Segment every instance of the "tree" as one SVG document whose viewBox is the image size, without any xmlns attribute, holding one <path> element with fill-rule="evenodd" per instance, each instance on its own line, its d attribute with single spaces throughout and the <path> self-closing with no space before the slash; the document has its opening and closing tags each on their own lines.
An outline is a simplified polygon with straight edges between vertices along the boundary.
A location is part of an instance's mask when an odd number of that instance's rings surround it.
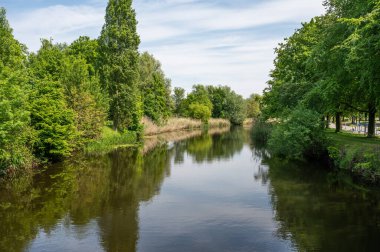
<svg viewBox="0 0 380 252">
<path fill-rule="evenodd" d="M 58 161 L 69 155 L 73 149 L 73 140 L 75 136 L 74 115 L 73 111 L 67 108 L 67 107 L 62 86 L 57 82 L 46 80 L 38 80 L 33 83 L 33 88 L 31 98 L 31 124 L 36 132 L 37 138 L 34 145 L 34 154 L 41 159 L 47 159 L 53 161 Z"/>
<path fill-rule="evenodd" d="M 212 117 L 217 118 L 224 118 L 230 120 L 232 124 L 241 125 L 246 117 L 246 111 L 245 102 L 242 96 L 239 95 L 232 91 L 230 87 L 226 86 L 220 86 L 216 87 L 212 86 L 207 86 L 208 95 L 210 100 L 212 104 Z"/>
<path fill-rule="evenodd" d="M 33 140 L 33 133 L 30 124 L 30 115 L 28 103 L 29 97 L 29 91 L 28 78 L 25 73 L 25 47 L 14 38 L 13 33 L 6 18 L 6 14 L 5 9 L 0 8 L 0 176 L 20 168 L 25 168 L 30 167 L 33 160 L 31 153 L 31 147 Z"/>
<path fill-rule="evenodd" d="M 106 119 L 106 115 L 108 106 L 108 102 L 100 87 L 99 79 L 95 76 L 90 76 L 92 66 L 86 63 L 86 60 L 78 56 L 76 57 L 72 56 L 66 58 L 64 62 L 64 67 L 60 82 L 64 88 L 66 100 L 68 107 L 74 111 L 74 121 L 78 134 L 78 143 L 85 142 L 91 139 L 95 139 L 100 136 L 101 131 Z"/>
<path fill-rule="evenodd" d="M 6 17 L 6 10 L 0 6 L 0 72 L 5 68 L 12 69 L 16 69 L 14 68 L 20 69 L 23 65 L 26 58 L 25 53 L 26 48 L 13 37 L 13 31 L 10 26 Z"/>
<path fill-rule="evenodd" d="M 184 114 L 184 105 L 185 95 L 185 91 L 184 89 L 179 87 L 175 87 L 173 93 L 173 98 L 172 98 L 174 102 L 174 114 L 178 116 L 183 116 Z"/>
<path fill-rule="evenodd" d="M 140 42 L 136 29 L 137 24 L 135 11 L 132 8 L 132 0 L 109 0 L 106 11 L 105 22 L 99 40 L 99 46 L 101 61 L 101 82 L 104 88 L 109 91 L 110 101 L 110 118 L 112 119 L 115 129 L 123 130 L 127 129 L 134 130 L 139 130 L 141 127 L 140 123 L 142 115 L 142 103 L 138 88 L 138 49 Z"/>
<path fill-rule="evenodd" d="M 285 116 L 301 103 L 306 94 L 315 87 L 318 79 L 315 72 L 310 66 L 309 62 L 311 59 L 312 50 L 316 46 L 320 39 L 320 23 L 318 18 L 314 18 L 308 23 L 304 23 L 301 28 L 296 31 L 290 38 L 286 39 L 284 43 L 279 44 L 279 46 L 275 51 L 277 55 L 274 62 L 275 68 L 271 73 L 271 79 L 268 83 L 269 87 L 264 92 L 263 102 L 264 102 L 263 112 L 266 117 L 278 117 Z"/>
<path fill-rule="evenodd" d="M 258 118 L 261 112 L 261 108 L 262 96 L 261 96 L 258 94 L 253 94 L 246 100 L 247 112 L 247 117 L 250 118 Z"/>
<path fill-rule="evenodd" d="M 89 76 L 92 77 L 97 75 L 100 62 L 99 55 L 99 45 L 98 40 L 94 39 L 90 39 L 89 37 L 85 36 L 81 36 L 76 40 L 69 45 L 66 51 L 68 55 L 85 59 L 88 66 Z"/>
<path fill-rule="evenodd" d="M 207 124 L 211 116 L 211 109 L 207 106 L 203 104 L 197 103 L 191 103 L 189 106 L 189 112 L 188 112 L 191 118 L 198 119 Z"/>
<path fill-rule="evenodd" d="M 170 116 L 171 112 L 171 98 L 170 94 L 171 92 L 170 81 L 166 79 L 164 73 L 161 68 L 161 63 L 157 60 L 150 53 L 144 52 L 139 59 L 139 86 L 142 97 L 143 106 L 144 110 L 144 114 L 150 118 L 154 121 L 159 123 L 166 120 Z"/>
<path fill-rule="evenodd" d="M 63 67 L 63 61 L 65 56 L 63 50 L 67 46 L 60 44 L 53 44 L 53 40 L 41 39 L 41 47 L 37 53 L 33 53 L 29 55 L 29 59 L 28 66 L 32 76 L 41 80 L 47 79 L 45 80 L 58 81 L 62 75 Z"/>
<path fill-rule="evenodd" d="M 380 99 L 379 100 L 380 90 L 380 72 L 379 74 L 380 64 L 380 4 L 379 2 L 373 10 L 365 15 L 358 18 L 353 18 L 347 21 L 350 25 L 354 27 L 354 31 L 345 42 L 344 46 L 348 48 L 349 52 L 346 64 L 348 69 L 352 72 L 355 72 L 358 82 L 355 88 L 355 92 L 359 97 L 357 98 L 367 102 L 365 106 L 369 116 L 368 129 L 368 137 L 375 137 L 375 118 Z"/>
</svg>

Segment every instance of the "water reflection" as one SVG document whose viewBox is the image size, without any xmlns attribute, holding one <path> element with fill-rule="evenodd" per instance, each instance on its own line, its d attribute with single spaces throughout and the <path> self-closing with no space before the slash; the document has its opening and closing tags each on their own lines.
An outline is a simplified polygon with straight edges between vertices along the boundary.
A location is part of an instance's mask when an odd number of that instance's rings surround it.
<svg viewBox="0 0 380 252">
<path fill-rule="evenodd" d="M 291 239 L 295 248 L 300 251 L 378 251 L 380 232 L 380 196 L 378 192 L 343 186 L 330 183 L 329 174 L 316 164 L 296 164 L 273 159 L 269 161 L 270 167 L 268 174 L 270 181 L 269 191 L 273 208 L 275 212 L 275 220 L 280 224 L 276 234 L 282 239 Z"/>
<path fill-rule="evenodd" d="M 371 251 L 377 249 L 377 238 L 380 234 L 380 206 L 378 193 L 348 188 L 340 185 L 325 172 L 305 164 L 286 163 L 271 158 L 265 149 L 251 142 L 247 130 L 237 129 L 232 131 L 224 130 L 213 130 L 206 133 L 198 131 L 176 133 L 147 139 L 144 147 L 136 149 L 117 150 L 108 155 L 93 157 L 76 157 L 74 161 L 68 162 L 52 167 L 34 178 L 32 182 L 20 180 L 7 190 L 0 190 L 0 251 L 180 251 L 288 251 L 292 250 L 307 251 Z"/>
<path fill-rule="evenodd" d="M 139 221 L 138 210 L 141 202 L 149 202 L 155 195 L 159 194 L 164 178 L 170 176 L 171 161 L 173 157 L 177 162 L 181 162 L 180 156 L 189 155 L 200 161 L 206 158 L 210 160 L 231 155 L 242 148 L 242 144 L 238 145 L 238 149 L 234 150 L 213 152 L 209 150 L 222 143 L 224 138 L 228 138 L 229 133 L 222 137 L 224 130 L 215 130 L 206 134 L 199 132 L 189 132 L 187 136 L 183 133 L 176 137 L 165 136 L 167 140 L 162 139 L 148 140 L 144 148 L 123 150 L 117 150 L 107 156 L 93 157 L 76 157 L 75 161 L 68 162 L 49 168 L 48 172 L 36 176 L 31 184 L 24 187 L 20 184 L 27 183 L 22 181 L 7 190 L 0 190 L 0 251 L 17 251 L 64 250 L 73 245 L 67 244 L 63 236 L 59 246 L 53 242 L 49 244 L 48 240 L 60 234 L 61 229 L 67 229 L 76 245 L 70 248 L 89 250 L 122 251 L 136 251 L 139 234 Z M 88 243 L 86 239 L 88 232 L 98 232 L 99 242 Z M 190 137 L 189 141 L 169 143 L 166 140 L 176 141 L 185 137 Z M 204 156 L 200 151 L 208 153 Z"/>
</svg>

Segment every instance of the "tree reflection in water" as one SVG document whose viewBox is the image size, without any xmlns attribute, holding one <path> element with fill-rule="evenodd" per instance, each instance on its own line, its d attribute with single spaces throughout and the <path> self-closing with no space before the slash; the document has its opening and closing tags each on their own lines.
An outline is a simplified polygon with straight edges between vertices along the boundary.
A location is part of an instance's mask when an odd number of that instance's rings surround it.
<svg viewBox="0 0 380 252">
<path fill-rule="evenodd" d="M 185 155 L 189 155 L 197 162 L 210 161 L 216 159 L 227 159 L 233 156 L 235 152 L 240 152 L 247 138 L 247 133 L 241 130 L 228 132 L 224 130 L 215 130 L 208 133 L 196 132 L 189 132 L 190 139 L 177 142 L 178 138 L 154 139 L 153 144 L 148 140 L 145 148 L 129 149 L 119 149 L 107 155 L 92 157 L 76 156 L 74 160 L 50 167 L 46 172 L 35 176 L 32 182 L 20 180 L 8 188 L 0 191 L 0 251 L 24 251 L 32 246 L 32 242 L 41 232 L 47 235 L 51 234 L 61 225 L 73 232 L 76 239 L 81 240 L 86 234 L 89 223 L 97 223 L 100 243 L 105 251 L 136 251 L 139 234 L 139 207 L 141 203 L 151 201 L 154 196 L 158 194 L 165 177 L 170 176 L 171 162 L 172 158 L 176 162 L 183 162 Z M 62 237 L 62 247 L 66 242 Z M 180 139 L 185 138 L 182 132 Z"/>
</svg>

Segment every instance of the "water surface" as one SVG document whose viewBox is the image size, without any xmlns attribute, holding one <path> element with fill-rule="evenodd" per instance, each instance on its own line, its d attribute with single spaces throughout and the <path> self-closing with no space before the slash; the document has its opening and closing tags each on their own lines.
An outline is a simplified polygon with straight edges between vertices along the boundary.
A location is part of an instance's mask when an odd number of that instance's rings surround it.
<svg viewBox="0 0 380 252">
<path fill-rule="evenodd" d="M 31 181 L 20 181 L 10 189 L 0 191 L 0 251 L 199 251 L 377 251 L 380 237 L 380 213 L 379 192 L 347 186 L 334 176 L 314 165 L 287 163 L 269 158 L 264 150 L 254 147 L 246 130 L 237 129 L 210 133 L 190 132 L 187 140 L 184 133 L 166 138 L 175 140 L 167 142 L 157 139 L 149 139 L 144 148 L 118 150 L 105 156 L 77 157 L 72 161 L 50 167 L 47 172 L 37 176 Z"/>
</svg>

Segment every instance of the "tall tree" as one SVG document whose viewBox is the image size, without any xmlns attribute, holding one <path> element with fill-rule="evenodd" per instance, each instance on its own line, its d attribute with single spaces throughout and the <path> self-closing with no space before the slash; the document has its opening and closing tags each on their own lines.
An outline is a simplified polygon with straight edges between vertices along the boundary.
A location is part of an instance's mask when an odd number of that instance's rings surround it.
<svg viewBox="0 0 380 252">
<path fill-rule="evenodd" d="M 28 80 L 25 69 L 25 47 L 18 42 L 14 37 L 6 17 L 5 9 L 0 8 L 0 176 L 8 173 L 10 170 L 29 166 L 32 162 L 30 145 L 32 138 L 32 131 L 30 125 L 30 115 L 28 103 L 29 89 Z"/>
<path fill-rule="evenodd" d="M 162 69 L 161 68 L 161 63 L 157 60 L 152 55 L 145 51 L 139 58 L 139 87 L 141 92 L 144 111 L 144 115 L 148 116 L 150 118 L 154 121 L 160 123 L 165 120 L 170 116 L 171 110 L 171 97 L 170 95 L 171 91 L 170 80 L 166 79 Z"/>
<path fill-rule="evenodd" d="M 135 12 L 132 7 L 132 0 L 109 0 L 106 11 L 105 22 L 99 40 L 99 45 L 101 60 L 101 81 L 104 87 L 108 90 L 111 101 L 110 104 L 110 118 L 112 119 L 115 129 L 123 130 L 125 129 L 136 130 L 140 129 L 140 123 L 142 115 L 142 103 L 138 88 L 138 59 L 139 55 L 138 50 L 140 39 L 136 29 L 137 24 Z"/>
<path fill-rule="evenodd" d="M 183 105 L 185 98 L 185 89 L 179 87 L 175 87 L 173 92 L 174 110 L 174 114 L 177 116 L 183 116 L 184 112 L 184 103 Z"/>
</svg>

